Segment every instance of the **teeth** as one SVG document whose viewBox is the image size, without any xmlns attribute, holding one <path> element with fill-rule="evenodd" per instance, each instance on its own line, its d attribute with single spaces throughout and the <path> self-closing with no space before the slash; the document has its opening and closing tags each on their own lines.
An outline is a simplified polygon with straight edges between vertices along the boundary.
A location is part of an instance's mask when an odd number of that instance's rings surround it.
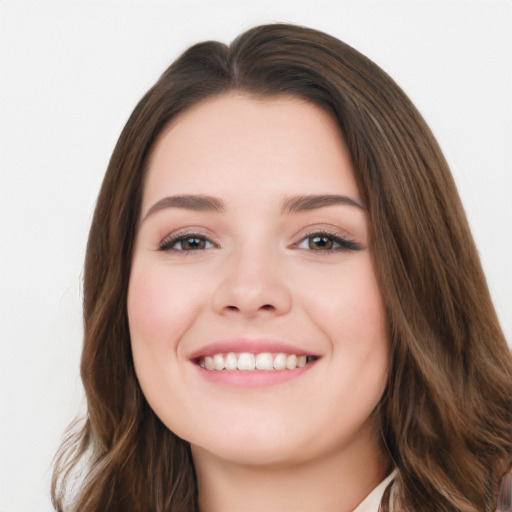
<svg viewBox="0 0 512 512">
<path fill-rule="evenodd" d="M 224 358 L 222 354 L 215 354 L 213 357 L 213 369 L 216 370 L 223 370 L 225 365 Z"/>
<path fill-rule="evenodd" d="M 256 369 L 261 370 L 273 370 L 273 361 L 272 354 L 270 353 L 259 353 L 256 357 Z"/>
<path fill-rule="evenodd" d="M 239 370 L 246 371 L 261 370 L 265 371 L 278 370 L 291 370 L 303 367 L 308 363 L 315 359 L 311 356 L 279 353 L 274 355 L 269 352 L 260 353 L 256 354 L 245 352 L 237 354 L 231 352 L 225 355 L 220 353 L 210 356 L 206 356 L 198 361 L 199 365 L 208 370 L 219 371 L 223 370 L 232 371 Z"/>
<path fill-rule="evenodd" d="M 296 368 L 297 356 L 295 355 L 291 355 L 287 357 L 286 365 L 287 369 L 292 369 Z"/>
<path fill-rule="evenodd" d="M 275 356 L 275 357 L 273 361 L 273 366 L 275 370 L 284 370 L 286 367 L 287 362 L 287 358 L 286 354 L 280 353 Z"/>
<path fill-rule="evenodd" d="M 228 370 L 232 371 L 237 369 L 237 359 L 235 354 L 233 353 L 228 353 L 225 358 L 225 369 Z"/>
<path fill-rule="evenodd" d="M 245 370 L 250 371 L 255 369 L 255 358 L 253 354 L 249 353 L 241 353 L 238 359 L 238 364 L 237 366 L 238 370 Z"/>
</svg>

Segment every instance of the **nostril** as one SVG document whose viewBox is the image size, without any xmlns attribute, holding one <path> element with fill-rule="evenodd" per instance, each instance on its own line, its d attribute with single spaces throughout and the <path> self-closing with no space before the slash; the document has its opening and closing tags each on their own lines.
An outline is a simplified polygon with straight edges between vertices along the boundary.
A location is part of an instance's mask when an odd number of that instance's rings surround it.
<svg viewBox="0 0 512 512">
<path fill-rule="evenodd" d="M 260 309 L 268 311 L 271 311 L 275 310 L 275 306 L 274 306 L 270 304 L 266 304 L 262 306 L 261 307 Z M 240 311 L 240 310 L 237 306 L 231 305 L 229 305 L 225 308 L 231 311 Z"/>
</svg>

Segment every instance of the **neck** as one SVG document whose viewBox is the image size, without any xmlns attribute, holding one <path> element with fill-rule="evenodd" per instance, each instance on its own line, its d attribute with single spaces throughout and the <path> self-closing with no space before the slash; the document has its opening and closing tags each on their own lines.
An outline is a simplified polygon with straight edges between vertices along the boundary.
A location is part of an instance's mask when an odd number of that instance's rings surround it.
<svg viewBox="0 0 512 512">
<path fill-rule="evenodd" d="M 243 510 L 247 512 L 276 511 L 282 512 L 331 511 L 349 512 L 355 509 L 373 489 L 383 480 L 390 470 L 389 461 L 378 442 L 353 446 L 302 462 L 262 464 L 255 465 L 238 463 L 227 461 L 199 447 L 192 447 L 198 482 L 200 512 L 236 512 Z"/>
</svg>

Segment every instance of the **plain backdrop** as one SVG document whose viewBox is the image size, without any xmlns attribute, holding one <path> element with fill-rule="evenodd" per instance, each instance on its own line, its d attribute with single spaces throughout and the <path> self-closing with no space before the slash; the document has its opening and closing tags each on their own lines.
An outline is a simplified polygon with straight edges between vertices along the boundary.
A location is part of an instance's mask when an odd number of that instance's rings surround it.
<svg viewBox="0 0 512 512">
<path fill-rule="evenodd" d="M 81 345 L 81 278 L 86 238 L 97 193 L 115 141 L 135 104 L 169 64 L 190 44 L 211 38 L 229 42 L 240 32 L 259 23 L 282 21 L 298 23 L 324 30 L 356 47 L 385 69 L 405 90 L 430 124 L 451 166 L 478 245 L 492 294 L 509 343 L 512 338 L 512 68 L 512 4 L 509 0 L 349 1 L 159 1 L 26 1 L 0 1 L 0 427 L 0 512 L 50 512 L 49 489 L 52 458 L 65 427 L 83 407 L 78 367 Z"/>
</svg>

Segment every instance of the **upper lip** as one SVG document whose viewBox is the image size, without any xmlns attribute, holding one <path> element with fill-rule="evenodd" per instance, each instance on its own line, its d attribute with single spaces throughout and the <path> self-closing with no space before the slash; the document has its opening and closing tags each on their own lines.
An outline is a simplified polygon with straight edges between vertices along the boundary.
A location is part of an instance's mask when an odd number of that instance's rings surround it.
<svg viewBox="0 0 512 512">
<path fill-rule="evenodd" d="M 216 341 L 206 344 L 190 353 L 189 359 L 192 360 L 221 353 L 224 354 L 232 352 L 239 353 L 243 352 L 256 353 L 270 352 L 271 353 L 280 353 L 311 356 L 317 356 L 319 355 L 301 347 L 287 342 L 266 338 L 231 338 Z"/>
</svg>

